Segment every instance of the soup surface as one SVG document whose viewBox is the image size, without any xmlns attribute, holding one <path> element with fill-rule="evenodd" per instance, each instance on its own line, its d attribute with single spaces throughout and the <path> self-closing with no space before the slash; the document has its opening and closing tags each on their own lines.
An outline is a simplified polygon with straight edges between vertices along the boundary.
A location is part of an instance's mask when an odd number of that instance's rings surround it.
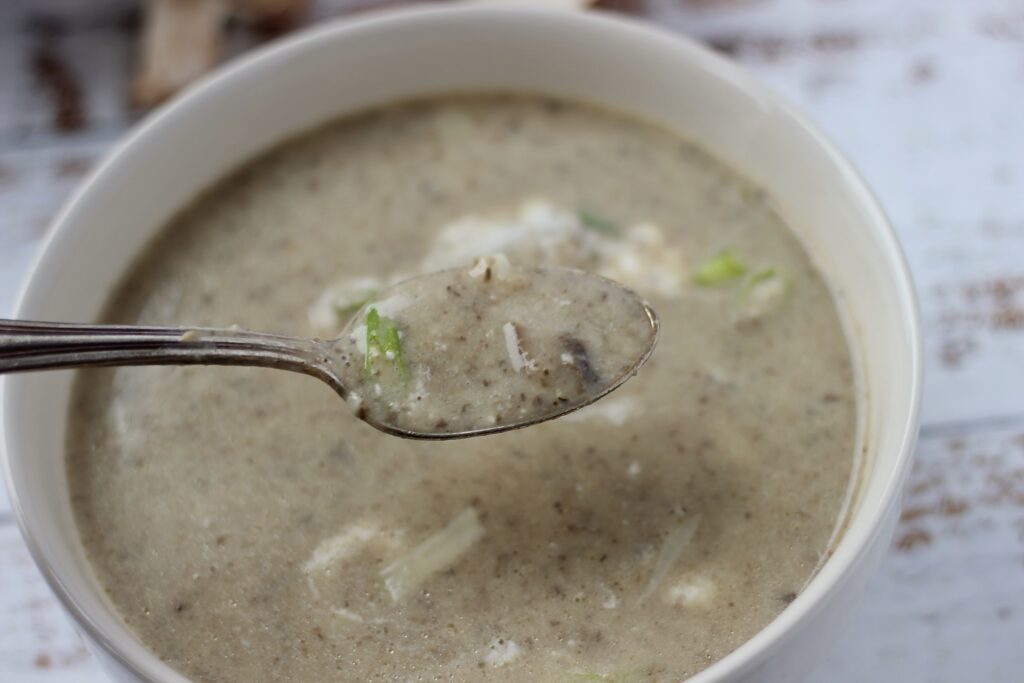
<svg viewBox="0 0 1024 683">
<path fill-rule="evenodd" d="M 303 376 L 261 369 L 163 367 L 82 372 L 72 402 L 67 458 L 73 506 L 88 558 L 129 627 L 170 665 L 197 681 L 513 680 L 518 681 L 679 680 L 700 671 L 752 636 L 792 601 L 826 555 L 850 483 L 856 437 L 856 399 L 850 353 L 828 286 L 759 191 L 697 148 L 658 128 L 586 106 L 528 97 L 481 96 L 410 103 L 348 118 L 283 145 L 226 179 L 173 221 L 120 285 L 107 311 L 109 321 L 152 324 L 227 325 L 294 334 L 335 335 L 373 292 L 391 283 L 499 251 L 523 266 L 558 265 L 594 271 L 630 286 L 650 301 L 662 320 L 659 348 L 635 378 L 594 406 L 531 429 L 457 442 L 412 442 L 383 435 L 356 418 L 328 387 Z"/>
</svg>

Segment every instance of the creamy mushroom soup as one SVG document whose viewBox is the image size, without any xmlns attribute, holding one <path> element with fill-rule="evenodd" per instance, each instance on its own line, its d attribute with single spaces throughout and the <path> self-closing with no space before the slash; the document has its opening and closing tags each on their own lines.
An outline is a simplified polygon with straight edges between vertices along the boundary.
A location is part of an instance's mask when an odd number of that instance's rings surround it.
<svg viewBox="0 0 1024 683">
<path fill-rule="evenodd" d="M 530 97 L 478 96 L 415 102 L 350 117 L 282 145 L 225 179 L 172 221 L 120 285 L 107 309 L 108 321 L 151 324 L 238 325 L 283 333 L 334 336 L 384 286 L 500 252 L 522 266 L 562 266 L 590 271 L 623 283 L 650 301 L 662 321 L 658 349 L 636 377 L 595 405 L 530 429 L 456 442 L 407 441 L 383 434 L 356 418 L 317 380 L 282 372 L 243 368 L 161 367 L 87 371 L 77 381 L 71 410 L 67 461 L 73 506 L 88 559 L 128 626 L 167 663 L 196 681 L 367 681 L 371 680 L 676 681 L 694 674 L 739 646 L 788 606 L 829 553 L 854 471 L 857 401 L 851 355 L 828 285 L 759 190 L 695 146 L 646 123 L 581 105 Z M 573 294 L 552 295 L 552 311 Z"/>
<path fill-rule="evenodd" d="M 583 406 L 611 391 L 633 375 L 651 352 L 657 333 L 656 315 L 636 294 L 601 276 L 564 268 L 526 268 L 512 264 L 502 253 L 478 258 L 474 264 L 410 279 L 380 292 L 355 313 L 339 337 L 330 343 L 332 362 L 349 389 L 347 400 L 361 418 L 392 431 L 423 436 L 467 433 L 544 420 Z"/>
</svg>

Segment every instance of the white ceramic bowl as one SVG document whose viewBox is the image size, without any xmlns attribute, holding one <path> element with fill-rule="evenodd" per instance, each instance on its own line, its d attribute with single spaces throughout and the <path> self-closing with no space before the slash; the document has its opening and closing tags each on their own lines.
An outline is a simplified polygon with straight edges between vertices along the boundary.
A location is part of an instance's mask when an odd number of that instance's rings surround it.
<svg viewBox="0 0 1024 683">
<path fill-rule="evenodd" d="M 816 660 L 844 616 L 853 610 L 890 539 L 916 435 L 921 376 L 919 326 L 912 284 L 898 245 L 881 209 L 849 163 L 801 116 L 737 67 L 689 41 L 648 27 L 601 16 L 505 8 L 466 7 L 399 12 L 356 21 L 323 25 L 241 59 L 193 88 L 141 124 L 90 177 L 61 214 L 19 300 L 16 316 L 27 319 L 92 320 L 135 255 L 176 210 L 238 165 L 281 139 L 343 114 L 393 100 L 454 91 L 513 90 L 542 92 L 603 104 L 663 123 L 696 141 L 764 187 L 818 263 L 827 271 L 849 320 L 868 395 L 864 410 L 866 466 L 850 524 L 831 558 L 796 600 L 774 621 L 737 650 L 692 679 L 692 683 L 728 681 L 793 682 Z M 88 569 L 70 510 L 63 455 L 70 372 L 5 377 L 0 394 L 6 476 L 17 516 L 33 557 L 101 662 L 119 681 L 185 681 L 141 645 L 119 619 Z"/>
</svg>

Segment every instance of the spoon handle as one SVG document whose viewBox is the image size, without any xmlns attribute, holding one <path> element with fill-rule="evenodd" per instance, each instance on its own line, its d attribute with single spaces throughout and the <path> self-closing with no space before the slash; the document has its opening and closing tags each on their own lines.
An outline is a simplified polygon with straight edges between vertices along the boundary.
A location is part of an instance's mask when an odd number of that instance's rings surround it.
<svg viewBox="0 0 1024 683">
<path fill-rule="evenodd" d="M 330 363 L 324 345 L 318 341 L 229 328 L 154 327 L 40 322 L 0 319 L 0 374 L 5 373 L 94 366 L 192 364 L 261 366 L 304 373 L 325 381 L 344 397 L 346 392 Z"/>
</svg>

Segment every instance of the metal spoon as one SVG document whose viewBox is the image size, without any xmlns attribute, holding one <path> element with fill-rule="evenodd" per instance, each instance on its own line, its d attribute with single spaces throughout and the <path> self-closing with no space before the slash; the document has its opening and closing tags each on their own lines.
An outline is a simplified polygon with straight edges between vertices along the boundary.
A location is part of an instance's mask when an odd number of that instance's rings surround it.
<svg viewBox="0 0 1024 683">
<path fill-rule="evenodd" d="M 376 357 L 370 348 L 363 359 L 355 349 L 366 335 L 365 324 L 384 303 L 369 303 L 349 321 L 339 337 L 331 340 L 291 337 L 233 328 L 125 326 L 0 320 L 0 373 L 8 373 L 92 366 L 147 365 L 235 365 L 269 367 L 307 374 L 325 382 L 355 410 L 358 416 L 379 430 L 396 436 L 418 439 L 454 439 L 502 432 L 543 422 L 593 403 L 633 376 L 652 354 L 659 330 L 658 320 L 652 308 L 629 290 L 596 275 L 562 269 L 529 269 L 513 291 L 520 302 L 530 296 L 551 298 L 551 283 L 561 283 L 563 293 L 575 283 L 592 286 L 596 284 L 636 304 L 635 314 L 642 321 L 632 320 L 635 352 L 621 370 L 607 377 L 597 377 L 587 360 L 569 354 L 568 366 L 579 361 L 580 386 L 586 390 L 567 398 L 560 395 L 556 401 L 485 424 L 468 424 L 441 419 L 428 428 L 409 425 L 405 415 L 366 408 L 368 386 L 381 393 L 374 364 L 387 366 L 384 356 Z M 399 296 L 414 300 L 410 310 L 421 316 L 462 315 L 471 300 L 484 307 L 489 320 L 501 320 L 503 300 L 490 293 L 491 270 L 488 264 L 487 280 L 463 286 L 463 296 L 451 293 L 452 283 L 463 283 L 465 273 L 457 269 L 408 280 L 380 293 L 376 302 L 393 301 Z M 484 357 L 486 341 L 458 350 L 460 369 L 495 360 Z M 451 393 L 458 393 L 462 387 L 479 387 L 475 381 L 459 381 Z M 589 318 L 600 317 L 600 308 L 586 312 Z M 481 339 L 496 337 L 501 344 L 500 336 L 486 331 Z M 526 381 L 512 374 L 511 380 Z M 572 339 L 574 350 L 580 342 Z M 484 320 L 478 312 L 474 320 Z"/>
</svg>

